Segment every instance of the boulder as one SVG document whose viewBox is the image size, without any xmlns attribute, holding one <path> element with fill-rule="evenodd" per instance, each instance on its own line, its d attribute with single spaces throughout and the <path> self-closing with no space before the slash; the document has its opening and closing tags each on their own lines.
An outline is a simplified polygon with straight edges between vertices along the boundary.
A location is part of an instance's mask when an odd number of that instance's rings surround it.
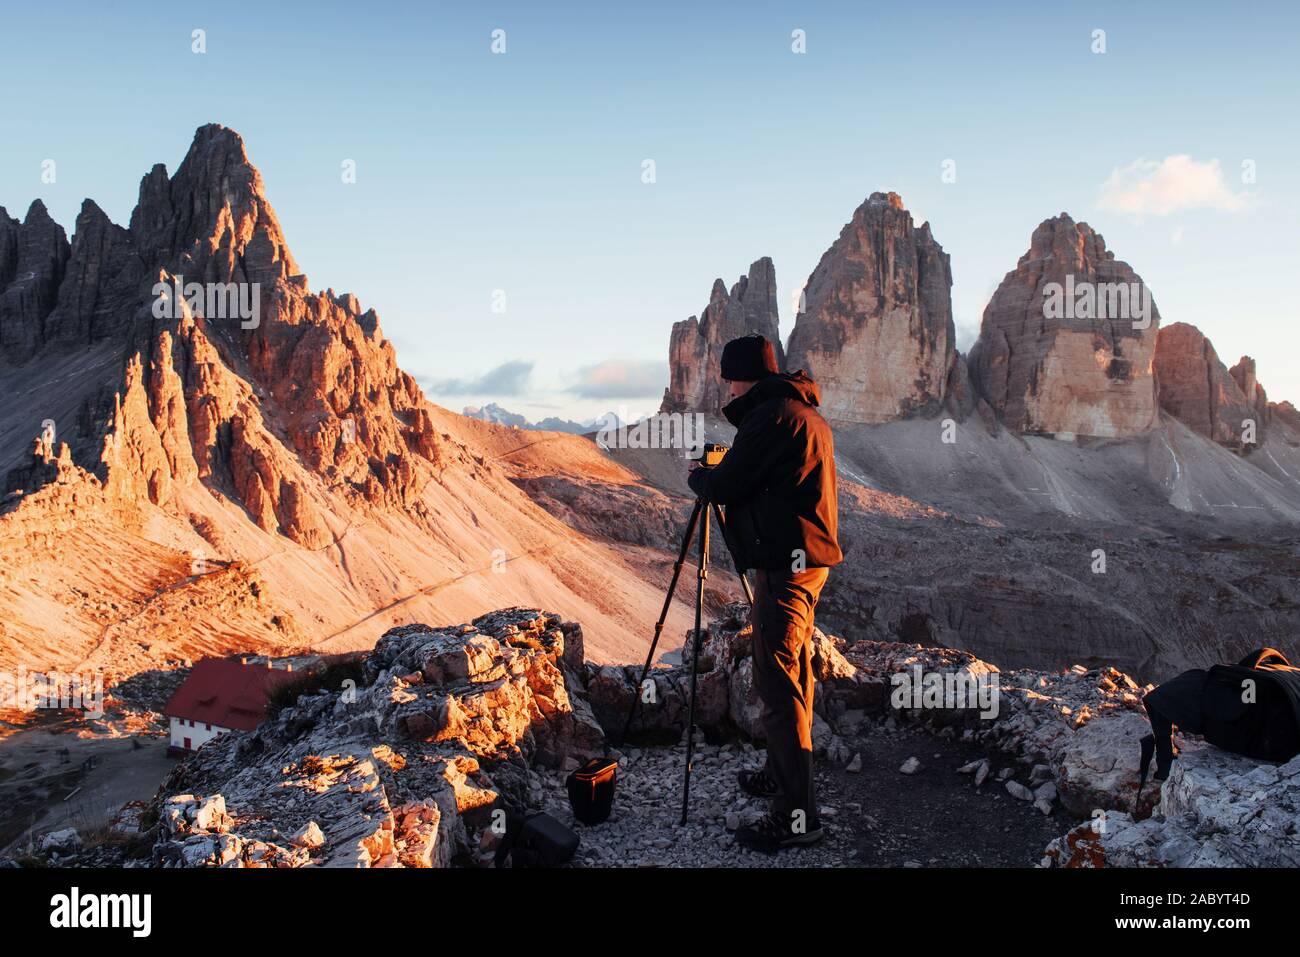
<svg viewBox="0 0 1300 957">
<path fill-rule="evenodd" d="M 1012 779 L 1005 781 L 1005 788 L 1009 794 L 1019 800 L 1032 803 L 1036 800 L 1033 792 L 1023 784 Z"/>
<path fill-rule="evenodd" d="M 1089 817 L 1098 808 L 1131 810 L 1133 798 L 1137 795 L 1140 739 L 1150 733 L 1150 724 L 1142 714 L 1131 711 L 1086 723 L 1070 736 L 1056 754 L 1053 762 L 1059 799 L 1066 809 L 1081 817 Z M 1139 814 L 1147 814 L 1159 798 L 1160 788 L 1149 781 L 1139 805 Z"/>
<path fill-rule="evenodd" d="M 316 849 L 324 845 L 325 837 L 318 824 L 314 821 L 309 821 L 292 836 L 290 840 L 295 846 L 310 849 Z"/>
<path fill-rule="evenodd" d="M 44 834 L 38 845 L 39 852 L 47 854 L 52 853 L 66 853 L 74 850 L 81 846 L 82 842 L 81 836 L 75 828 L 69 827 Z"/>
</svg>

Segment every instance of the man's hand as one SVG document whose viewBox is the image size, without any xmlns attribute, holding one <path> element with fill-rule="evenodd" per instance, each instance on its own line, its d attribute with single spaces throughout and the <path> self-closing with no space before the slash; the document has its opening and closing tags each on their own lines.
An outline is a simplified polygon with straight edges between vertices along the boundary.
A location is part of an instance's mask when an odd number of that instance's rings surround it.
<svg viewBox="0 0 1300 957">
<path fill-rule="evenodd" d="M 703 494 L 705 488 L 704 484 L 707 480 L 706 475 L 707 471 L 699 460 L 689 460 L 687 481 L 690 488 L 698 495 Z"/>
</svg>

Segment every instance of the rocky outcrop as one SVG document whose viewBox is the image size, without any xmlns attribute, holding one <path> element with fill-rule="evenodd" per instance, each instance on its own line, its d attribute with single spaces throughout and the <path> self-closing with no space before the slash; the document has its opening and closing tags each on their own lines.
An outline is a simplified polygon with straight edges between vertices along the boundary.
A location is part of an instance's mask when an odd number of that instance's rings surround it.
<svg viewBox="0 0 1300 957">
<path fill-rule="evenodd" d="M 1267 399 L 1255 381 L 1253 360 L 1243 359 L 1231 373 L 1219 358 L 1212 344 L 1195 326 L 1185 323 L 1175 323 L 1159 331 L 1154 362 L 1159 385 L 1160 408 L 1206 438 L 1237 450 L 1246 449 L 1253 429 L 1255 442 L 1262 441 L 1263 419 L 1267 413 Z M 1249 393 L 1243 390 L 1242 385 L 1249 387 Z"/>
<path fill-rule="evenodd" d="M 814 639 L 815 708 L 814 744 L 819 755 L 834 761 L 848 759 L 839 736 L 869 720 L 920 722 L 942 733 L 978 742 L 1012 761 L 998 776 L 997 785 L 1016 798 L 1031 802 L 1047 815 L 1058 803 L 1068 815 L 1086 822 L 1047 847 L 1042 866 L 1295 866 L 1300 859 L 1300 757 L 1281 767 L 1236 756 L 1176 733 L 1180 755 L 1167 782 L 1139 784 L 1139 740 L 1151 730 L 1141 700 L 1147 690 L 1116 669 L 1074 667 L 1059 672 L 1003 671 L 963 651 L 910 644 L 844 640 L 817 632 Z M 696 716 L 712 731 L 730 727 L 759 742 L 762 738 L 748 655 L 748 627 L 738 604 L 728 616 L 713 622 L 702 645 Z M 642 689 L 639 729 L 683 727 L 685 674 L 661 668 L 652 675 L 653 690 Z M 588 666 L 588 686 L 595 711 L 609 727 L 631 700 L 631 669 Z M 989 783 L 989 760 L 962 767 L 977 789 Z M 993 693 L 984 699 L 963 690 L 982 684 Z"/>
<path fill-rule="evenodd" d="M 604 751 L 604 733 L 591 714 L 578 677 L 584 656 L 581 627 L 539 610 L 509 608 L 449 629 L 410 625 L 387 631 L 353 674 L 307 680 L 296 701 L 254 732 L 225 734 L 178 767 L 161 789 L 152 809 L 157 822 L 151 860 L 157 866 L 296 867 L 310 865 L 357 867 L 440 867 L 479 851 L 470 832 L 488 828 L 495 807 L 525 808 L 536 787 L 532 766 L 561 768 Z"/>
<path fill-rule="evenodd" d="M 1270 405 L 1265 388 L 1258 382 L 1255 360 L 1249 356 L 1242 356 L 1237 363 L 1228 370 L 1230 375 L 1236 383 L 1244 398 L 1260 413 L 1262 418 L 1267 418 Z"/>
<path fill-rule="evenodd" d="M 948 256 L 933 238 L 928 222 L 917 229 L 898 194 L 875 192 L 856 211 L 810 275 L 789 344 L 788 368 L 807 370 L 822 386 L 822 412 L 835 423 L 875 423 L 904 417 L 933 415 L 942 408 L 957 360 L 950 292 L 952 282 Z"/>
<path fill-rule="evenodd" d="M 500 835 L 498 811 L 545 808 L 567 822 L 562 778 L 588 756 L 611 755 L 620 763 L 618 829 L 661 828 L 665 817 L 665 775 L 680 773 L 690 674 L 685 666 L 656 667 L 640 687 L 637 667 L 599 666 L 585 661 L 582 627 L 536 609 L 511 608 L 453 627 L 401 626 L 384 634 L 372 651 L 303 675 L 295 697 L 254 732 L 226 733 L 178 765 L 148 805 L 124 808 L 112 827 L 123 843 L 83 850 L 67 840 L 47 850 L 65 865 L 121 866 L 129 861 L 165 867 L 397 867 L 488 866 Z M 1168 782 L 1138 786 L 1138 740 L 1149 729 L 1141 703 L 1145 689 L 1114 668 L 1003 671 L 963 651 L 901 642 L 849 641 L 814 631 L 812 665 L 816 682 L 813 745 L 819 758 L 859 772 L 861 731 L 926 733 L 960 742 L 975 758 L 959 768 L 952 786 L 1007 795 L 1046 816 L 1086 822 L 1047 846 L 1042 866 L 1293 866 L 1300 862 L 1300 833 L 1296 828 L 1300 757 L 1280 767 L 1219 752 L 1181 734 L 1174 737 L 1180 753 Z M 704 864 L 732 860 L 727 832 L 763 812 L 762 804 L 735 794 L 734 771 L 760 762 L 763 729 L 752 679 L 751 637 L 744 605 L 734 604 L 701 637 L 695 717 L 698 771 L 725 770 L 725 780 L 701 781 L 693 829 L 640 848 L 673 852 L 671 861 Z M 585 862 L 621 863 L 606 831 L 582 838 L 605 846 L 585 851 Z M 635 697 L 640 707 L 631 738 L 618 741 L 628 707 Z M 705 837 L 726 855 L 714 861 L 696 842 Z M 929 774 L 913 756 L 898 771 Z"/>
<path fill-rule="evenodd" d="M 1290 401 L 1276 402 L 1270 401 L 1266 391 L 1257 377 L 1255 360 L 1249 356 L 1242 356 L 1237 363 L 1228 370 L 1246 400 L 1255 409 L 1257 426 L 1257 443 L 1262 444 L 1268 427 L 1276 421 L 1293 430 L 1300 431 L 1300 416 Z"/>
<path fill-rule="evenodd" d="M 1167 780 L 1161 787 L 1156 813 L 1140 821 L 1125 811 L 1111 812 L 1084 823 L 1048 846 L 1043 865 L 1074 868 L 1113 867 L 1300 867 L 1300 756 L 1281 766 L 1254 761 L 1202 744 L 1185 742 Z"/>
<path fill-rule="evenodd" d="M 1140 278 L 1126 262 L 1118 261 L 1093 229 L 1063 213 L 1038 225 L 1032 236 L 1030 248 L 996 290 L 984 311 L 980 335 L 968 358 L 974 387 L 1006 426 L 1016 431 L 1068 436 L 1126 437 L 1147 431 L 1158 423 L 1155 379 L 1151 369 L 1160 315 Z"/>
<path fill-rule="evenodd" d="M 783 351 L 778 329 L 779 322 L 774 269 L 772 259 L 765 257 L 751 264 L 749 271 L 728 291 L 721 278 L 715 280 L 708 304 L 698 319 L 694 316 L 673 325 L 669 349 L 670 383 L 665 392 L 661 412 L 697 412 L 718 415 L 731 396 L 718 371 L 723 346 L 732 339 L 756 333 L 765 336 L 775 346 L 779 366 L 783 367 Z"/>
<path fill-rule="evenodd" d="M 110 221 L 105 213 L 91 200 L 86 200 L 77 218 L 74 236 L 64 278 L 59 287 L 57 306 L 45 322 L 44 342 L 78 348 L 122 334 L 125 320 L 141 305 L 141 287 L 146 277 L 145 264 L 134 248 L 130 234 Z"/>
<path fill-rule="evenodd" d="M 1285 422 L 1293 429 L 1300 431 L 1300 412 L 1291 401 L 1284 400 L 1280 402 L 1274 402 L 1269 405 L 1271 414 Z"/>
</svg>

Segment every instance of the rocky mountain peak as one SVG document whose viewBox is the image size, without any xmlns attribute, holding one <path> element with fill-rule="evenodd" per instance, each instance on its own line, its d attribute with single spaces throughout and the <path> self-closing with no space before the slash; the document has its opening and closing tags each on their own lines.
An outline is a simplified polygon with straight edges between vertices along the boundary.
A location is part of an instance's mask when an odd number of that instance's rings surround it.
<svg viewBox="0 0 1300 957">
<path fill-rule="evenodd" d="M 778 327 L 779 321 L 774 267 L 771 258 L 764 257 L 751 264 L 749 271 L 728 290 L 722 279 L 715 279 L 707 306 L 701 315 L 674 324 L 670 338 L 670 383 L 661 406 L 663 412 L 701 412 L 717 415 L 729 399 L 726 388 L 718 372 L 722 349 L 729 340 L 754 333 L 762 334 L 774 344 L 779 364 L 783 364 L 783 353 Z"/>
<path fill-rule="evenodd" d="M 1056 216 L 1045 220 L 1036 227 L 1031 237 L 1030 250 L 1020 259 L 1020 265 L 1032 260 L 1049 259 L 1059 262 L 1064 268 L 1083 269 L 1088 263 L 1114 259 L 1114 254 L 1107 249 L 1103 238 L 1084 222 L 1076 222 L 1068 213 L 1062 212 Z"/>
<path fill-rule="evenodd" d="M 897 193 L 875 192 L 859 206 L 807 280 L 803 309 L 799 312 L 789 344 L 789 368 L 805 368 L 822 386 L 823 410 L 831 420 L 848 423 L 873 422 L 937 413 L 944 403 L 957 360 L 951 304 L 951 274 L 948 256 L 926 227 L 918 229 Z"/>
<path fill-rule="evenodd" d="M 164 167 L 158 164 L 142 179 L 138 205 L 131 219 L 130 233 L 146 260 L 204 282 L 255 282 L 267 284 L 299 274 L 274 211 L 266 197 L 261 175 L 251 163 L 240 135 L 222 126 L 213 123 L 199 128 L 185 157 L 170 181 Z"/>
<path fill-rule="evenodd" d="M 81 377 L 75 415 L 59 414 L 59 430 L 77 465 L 96 475 L 110 492 L 165 505 L 177 489 L 196 479 L 234 495 L 260 527 L 314 547 L 328 540 L 313 485 L 322 480 L 362 504 L 408 504 L 416 492 L 417 459 L 437 459 L 433 429 L 417 383 L 402 371 L 373 311 L 362 312 L 354 295 L 311 294 L 290 252 L 262 181 L 237 133 L 219 125 L 202 126 L 173 177 L 159 164 L 143 178 L 129 230 L 113 224 L 93 200 L 82 205 L 72 244 L 37 200 L 22 225 L 0 215 L 0 347 L 12 363 L 59 362 L 59 356 L 102 347 L 101 378 Z M 31 483 L 50 472 L 34 461 L 12 470 L 6 486 L 32 492 Z M 19 410 L 36 430 L 52 409 Z M 181 294 L 159 297 L 159 283 Z"/>
<path fill-rule="evenodd" d="M 1006 425 L 1018 431 L 1073 436 L 1121 437 L 1145 432 L 1157 423 L 1155 382 L 1150 369 L 1160 315 L 1139 275 L 1107 249 L 1103 237 L 1088 226 L 1063 213 L 1042 222 L 1032 233 L 1029 248 L 995 292 L 985 310 L 980 335 L 969 356 L 970 375 L 976 389 Z"/>
<path fill-rule="evenodd" d="M 1258 381 L 1255 360 L 1249 356 L 1242 356 L 1237 363 L 1229 369 L 1229 373 L 1237 384 L 1246 400 L 1257 408 L 1263 409 L 1269 406 L 1267 395 L 1263 387 Z"/>
<path fill-rule="evenodd" d="M 24 361 L 38 350 L 44 338 L 42 323 L 54 306 L 71 249 L 65 231 L 50 216 L 43 202 L 38 199 L 32 202 L 22 223 L 12 220 L 0 207 L 0 352 L 15 362 Z"/>
<path fill-rule="evenodd" d="M 871 194 L 866 205 L 872 206 L 882 204 L 884 204 L 896 210 L 904 210 L 905 208 L 901 196 L 894 192 L 884 192 L 876 191 Z"/>
</svg>

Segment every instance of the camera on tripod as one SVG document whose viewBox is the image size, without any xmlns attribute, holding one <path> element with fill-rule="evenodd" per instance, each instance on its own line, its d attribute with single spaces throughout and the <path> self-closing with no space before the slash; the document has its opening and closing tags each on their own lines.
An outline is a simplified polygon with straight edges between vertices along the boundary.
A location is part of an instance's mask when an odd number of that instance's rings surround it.
<svg viewBox="0 0 1300 957">
<path fill-rule="evenodd" d="M 710 468 L 719 465 L 728 451 L 730 447 L 717 443 L 705 443 L 702 447 L 700 456 L 690 460 L 700 463 L 701 467 Z"/>
<path fill-rule="evenodd" d="M 685 531 L 669 585 L 637 687 L 643 687 L 651 668 L 679 579 L 693 539 L 697 540 L 698 548 L 694 625 L 692 632 L 690 686 L 686 723 L 686 756 L 682 803 L 681 825 L 686 825 L 688 814 L 691 766 L 694 744 L 694 721 L 700 648 L 703 634 L 702 619 L 705 600 L 705 584 L 708 574 L 711 533 L 710 526 L 711 517 L 716 519 L 719 531 L 726 535 L 726 517 L 721 505 L 700 495 L 696 500 Z M 703 468 L 712 468 L 720 464 L 729 450 L 728 446 L 717 443 L 704 443 L 697 458 L 688 459 Z M 642 696 L 633 693 L 619 742 L 621 746 L 627 742 Z M 752 590 L 743 570 L 737 566 L 735 570 L 751 608 L 754 600 Z"/>
</svg>

